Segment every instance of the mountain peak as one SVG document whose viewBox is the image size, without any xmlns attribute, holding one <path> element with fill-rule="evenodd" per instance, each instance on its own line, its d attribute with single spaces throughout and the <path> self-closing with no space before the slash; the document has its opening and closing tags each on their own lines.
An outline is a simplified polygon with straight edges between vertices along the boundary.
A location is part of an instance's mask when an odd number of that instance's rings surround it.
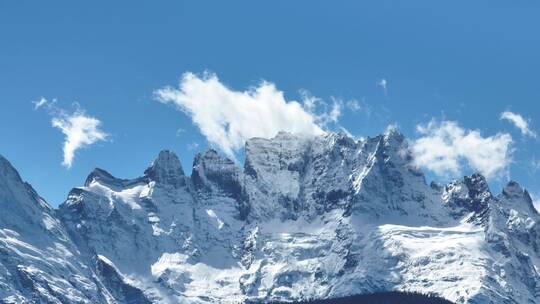
<svg viewBox="0 0 540 304">
<path fill-rule="evenodd" d="M 448 184 L 444 189 L 446 200 L 453 209 L 452 214 L 459 217 L 472 212 L 477 216 L 483 217 L 485 215 L 485 211 L 489 209 L 489 204 L 493 196 L 490 191 L 488 183 L 484 176 L 479 173 L 475 173 L 470 176 L 464 176 L 462 180 L 455 180 Z"/>
<path fill-rule="evenodd" d="M 389 128 L 384 132 L 383 137 L 385 142 L 392 143 L 396 143 L 400 144 L 401 143 L 405 140 L 405 136 L 401 133 L 395 128 Z"/>
<path fill-rule="evenodd" d="M 200 173 L 201 170 L 205 170 L 209 167 L 214 167 L 213 170 L 222 170 L 226 168 L 228 169 L 233 168 L 237 169 L 235 163 L 231 160 L 227 158 L 222 156 L 215 150 L 210 148 L 202 152 L 196 154 L 193 164 L 192 175 Z"/>
<path fill-rule="evenodd" d="M 175 153 L 169 150 L 163 150 L 159 152 L 158 156 L 152 163 L 144 172 L 147 177 L 157 182 L 157 183 L 175 185 L 181 184 L 183 182 L 184 172 L 182 167 L 180 161 Z"/>
<path fill-rule="evenodd" d="M 536 208 L 534 207 L 532 199 L 529 194 L 527 190 L 523 189 L 516 181 L 509 181 L 503 189 L 501 195 L 498 197 L 502 197 L 505 204 L 509 204 L 512 208 L 518 208 L 523 207 L 536 214 Z"/>
<path fill-rule="evenodd" d="M 477 172 L 470 176 L 465 176 L 464 181 L 466 185 L 469 190 L 469 196 L 473 199 L 477 199 L 482 200 L 490 198 L 492 196 L 486 178 L 481 174 Z"/>
<path fill-rule="evenodd" d="M 0 164 L 7 162 L 8 162 L 7 159 L 0 154 Z"/>
<path fill-rule="evenodd" d="M 14 179 L 18 181 L 22 182 L 22 180 L 17 171 L 8 160 L 1 155 L 0 156 L 0 178 L 5 178 Z"/>
<path fill-rule="evenodd" d="M 239 169 L 233 161 L 225 157 L 221 156 L 218 152 L 213 149 L 208 149 L 205 151 L 197 154 L 194 161 L 191 178 L 196 188 L 204 188 L 211 192 L 217 189 L 226 194 L 236 198 L 240 197 L 242 191 L 239 179 L 240 171 Z"/>
<path fill-rule="evenodd" d="M 524 192 L 521 186 L 515 181 L 509 181 L 506 186 L 502 189 L 504 195 L 508 197 L 522 197 Z"/>
<path fill-rule="evenodd" d="M 100 181 L 104 182 L 108 184 L 112 181 L 116 180 L 116 178 L 108 172 L 105 170 L 99 168 L 95 168 L 88 176 L 84 184 L 86 188 L 87 187 L 94 181 Z"/>
<path fill-rule="evenodd" d="M 331 143 L 341 146 L 345 146 L 352 147 L 356 145 L 357 144 L 354 138 L 353 138 L 346 134 L 342 132 L 337 132 L 339 133 L 330 133 L 325 136 L 330 140 Z"/>
<path fill-rule="evenodd" d="M 211 148 L 209 148 L 204 151 L 199 153 L 195 156 L 194 164 L 196 164 L 204 159 L 218 159 L 222 158 L 216 150 Z"/>
</svg>

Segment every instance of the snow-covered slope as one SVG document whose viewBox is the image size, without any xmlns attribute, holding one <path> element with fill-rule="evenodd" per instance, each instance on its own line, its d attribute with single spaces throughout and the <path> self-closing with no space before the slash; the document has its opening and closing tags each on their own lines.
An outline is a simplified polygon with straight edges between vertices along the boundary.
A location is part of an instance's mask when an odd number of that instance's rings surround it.
<svg viewBox="0 0 540 304">
<path fill-rule="evenodd" d="M 0 299 L 30 299 L 34 296 L 47 297 L 46 289 L 27 290 L 22 283 L 12 283 L 13 271 L 33 260 L 8 242 L 18 242 L 41 251 L 33 254 L 38 261 L 31 265 L 38 271 L 47 273 L 49 264 L 61 260 L 57 244 L 61 244 L 64 252 L 69 252 L 70 266 L 54 265 L 54 280 L 67 280 L 56 285 L 70 297 L 63 302 L 76 303 L 75 297 L 95 303 L 240 303 L 246 300 L 256 301 L 328 298 L 387 290 L 401 290 L 436 294 L 459 303 L 540 303 L 540 244 L 539 217 L 527 192 L 511 181 L 498 196 L 492 194 L 484 178 L 479 173 L 445 185 L 426 184 L 424 176 L 415 166 L 405 138 L 394 130 L 377 137 L 356 141 L 342 134 L 331 134 L 312 138 L 280 132 L 274 139 L 253 138 L 246 143 L 246 160 L 244 170 L 212 149 L 196 155 L 191 175 L 187 177 L 178 159 L 171 151 L 162 151 L 141 177 L 125 180 L 96 168 L 88 177 L 83 187 L 73 189 L 57 211 L 51 209 L 18 176 L 11 166 L 0 168 L 0 202 L 4 210 L 17 216 L 0 215 L 2 238 L 0 284 L 6 285 Z M 87 289 L 75 288 L 69 292 L 70 277 L 79 279 Z"/>
<path fill-rule="evenodd" d="M 44 202 L 36 193 L 29 184 L 23 182 L 16 171 L 7 160 L 0 156 L 0 302 L 5 303 L 112 303 L 112 298 L 104 286 L 100 284 L 91 268 L 83 262 L 77 249 L 70 240 L 61 224 L 55 215 L 55 211 Z"/>
</svg>

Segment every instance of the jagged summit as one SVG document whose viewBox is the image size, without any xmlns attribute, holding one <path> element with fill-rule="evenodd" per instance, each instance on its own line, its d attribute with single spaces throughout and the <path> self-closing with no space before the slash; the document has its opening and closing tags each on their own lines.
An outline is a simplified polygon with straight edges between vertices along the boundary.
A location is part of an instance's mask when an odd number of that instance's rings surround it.
<svg viewBox="0 0 540 304">
<path fill-rule="evenodd" d="M 538 213 L 534 206 L 533 201 L 528 191 L 524 189 L 515 181 L 509 181 L 505 187 L 504 187 L 500 196 L 504 197 L 506 202 L 512 204 L 508 207 L 524 208 L 524 209 L 534 213 Z"/>
<path fill-rule="evenodd" d="M 213 165 L 217 166 L 224 165 L 230 165 L 235 163 L 233 161 L 223 156 L 217 151 L 211 148 L 209 148 L 204 151 L 196 154 L 193 163 L 193 168 L 197 168 L 201 166 Z"/>
<path fill-rule="evenodd" d="M 6 163 L 9 164 L 9 162 L 1 153 L 0 156 L 0 165 L 4 166 Z"/>
<path fill-rule="evenodd" d="M 5 214 L 8 216 L 0 216 L 0 226 L 9 227 L 19 227 L 23 230 L 27 230 L 28 226 L 45 226 L 40 216 L 36 217 L 34 215 L 46 214 L 52 212 L 52 208 L 40 197 L 30 184 L 24 182 L 16 169 L 11 164 L 8 160 L 0 155 L 0 200 L 1 214 Z"/>
<path fill-rule="evenodd" d="M 470 176 L 465 176 L 463 179 L 466 186 L 468 190 L 468 194 L 469 196 L 477 206 L 474 206 L 473 209 L 477 211 L 486 207 L 487 204 L 492 197 L 492 194 L 489 188 L 488 183 L 486 179 L 482 174 L 477 172 Z"/>
<path fill-rule="evenodd" d="M 0 156 L 0 178 L 8 179 L 16 181 L 21 181 L 22 183 L 22 179 L 17 171 L 7 159 L 1 155 Z"/>
<path fill-rule="evenodd" d="M 516 198 L 523 197 L 525 193 L 524 194 L 524 189 L 520 186 L 518 182 L 514 181 L 509 181 L 505 186 L 502 191 L 503 195 L 504 195 L 510 198 Z"/>
<path fill-rule="evenodd" d="M 182 167 L 180 161 L 175 153 L 169 150 L 163 150 L 159 152 L 157 159 L 152 162 L 152 163 L 144 172 L 145 176 L 151 179 L 160 184 L 177 186 L 183 184 L 184 180 L 184 172 Z"/>
<path fill-rule="evenodd" d="M 387 129 L 382 135 L 384 137 L 385 141 L 395 143 L 399 145 L 400 144 L 406 140 L 405 136 L 401 133 L 399 132 L 397 128 L 393 127 L 391 127 Z"/>
<path fill-rule="evenodd" d="M 487 180 L 480 172 L 476 172 L 469 176 L 464 176 L 464 179 L 465 183 L 471 192 L 471 196 L 476 196 L 483 193 L 492 195 L 491 194 Z"/>
<path fill-rule="evenodd" d="M 475 173 L 470 176 L 465 176 L 461 179 L 452 181 L 443 188 L 442 193 L 443 200 L 448 208 L 450 208 L 452 216 L 459 218 L 469 214 L 469 222 L 486 223 L 486 216 L 489 206 L 493 200 L 493 196 L 489 188 L 486 178 L 480 173 Z"/>
<path fill-rule="evenodd" d="M 215 149 L 207 149 L 207 150 L 196 155 L 194 160 L 191 178 L 194 184 L 198 188 L 203 188 L 211 192 L 222 191 L 236 198 L 239 198 L 241 194 L 240 176 L 241 176 L 240 168 L 231 160 L 222 156 Z"/>
<path fill-rule="evenodd" d="M 114 184 L 118 179 L 111 174 L 105 170 L 99 168 L 95 168 L 88 176 L 85 181 L 84 186 L 87 187 L 93 182 L 96 181 L 107 184 Z"/>
</svg>

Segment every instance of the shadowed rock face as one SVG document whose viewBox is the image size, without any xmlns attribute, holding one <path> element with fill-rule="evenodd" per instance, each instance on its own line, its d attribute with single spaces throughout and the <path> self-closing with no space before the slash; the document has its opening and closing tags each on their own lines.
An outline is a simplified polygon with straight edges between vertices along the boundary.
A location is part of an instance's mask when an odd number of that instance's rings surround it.
<svg viewBox="0 0 540 304">
<path fill-rule="evenodd" d="M 169 185 L 175 187 L 180 187 L 185 185 L 184 174 L 181 164 L 177 156 L 172 151 L 166 150 L 162 150 L 158 155 L 157 159 L 153 162 L 151 166 L 145 170 L 145 176 L 146 176 L 157 183 L 164 185 Z"/>
<path fill-rule="evenodd" d="M 447 202 L 447 206 L 451 209 L 451 213 L 454 218 L 459 218 L 469 214 L 471 215 L 468 221 L 476 221 L 485 222 L 489 207 L 489 202 L 493 200 L 493 198 L 486 180 L 481 174 L 476 173 L 471 176 L 465 176 L 462 181 L 454 181 L 447 185 L 444 190 L 444 195 Z"/>
<path fill-rule="evenodd" d="M 281 132 L 273 139 L 254 138 L 246 142 L 246 161 L 243 169 L 212 149 L 195 156 L 191 176 L 186 176 L 176 154 L 163 150 L 142 176 L 132 179 L 120 179 L 101 169 L 94 169 L 82 187 L 73 189 L 58 210 L 52 209 L 25 183 L 5 159 L 0 158 L 0 205 L 5 212 L 0 213 L 0 300 L 13 302 L 35 299 L 47 303 L 230 303 L 328 299 L 385 290 L 404 290 L 437 295 L 457 303 L 535 303 L 540 293 L 539 261 L 540 235 L 539 217 L 526 190 L 512 181 L 497 195 L 492 194 L 484 177 L 476 173 L 443 186 L 426 184 L 424 176 L 415 166 L 405 138 L 395 130 L 376 137 L 356 141 L 342 134 L 306 137 Z"/>
<path fill-rule="evenodd" d="M 202 153 L 197 154 L 194 161 L 191 179 L 195 187 L 201 192 L 208 192 L 218 195 L 220 193 L 234 198 L 240 200 L 242 196 L 242 183 L 241 176 L 242 174 L 239 169 L 233 161 L 220 155 L 214 149 L 210 149 Z"/>
<path fill-rule="evenodd" d="M 148 304 L 153 303 L 147 299 L 143 292 L 139 289 L 130 285 L 124 281 L 124 279 L 110 263 L 109 261 L 101 257 L 97 257 L 95 260 L 95 267 L 96 273 L 105 286 L 108 286 L 110 291 L 114 297 L 116 301 L 129 304 Z"/>
</svg>

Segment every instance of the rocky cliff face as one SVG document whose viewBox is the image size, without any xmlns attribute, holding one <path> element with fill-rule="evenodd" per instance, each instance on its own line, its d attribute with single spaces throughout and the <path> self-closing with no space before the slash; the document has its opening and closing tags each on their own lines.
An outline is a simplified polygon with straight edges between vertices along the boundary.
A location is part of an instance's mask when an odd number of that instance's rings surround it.
<svg viewBox="0 0 540 304">
<path fill-rule="evenodd" d="M 9 303 L 31 302 L 35 299 L 52 303 L 237 303 L 245 301 L 287 301 L 303 299 L 330 298 L 387 290 L 433 293 L 458 303 L 540 303 L 540 244 L 539 217 L 527 192 L 511 181 L 498 196 L 492 194 L 484 178 L 479 173 L 444 185 L 427 185 L 423 175 L 414 165 L 404 136 L 393 131 L 357 142 L 340 133 L 311 138 L 281 132 L 272 139 L 254 138 L 246 143 L 246 161 L 243 169 L 211 149 L 195 156 L 191 176 L 186 176 L 177 157 L 171 151 L 162 151 L 140 178 L 119 179 L 100 169 L 93 170 L 82 187 L 73 189 L 58 210 L 51 209 L 18 175 L 5 159 L 0 159 L 0 269 L 0 299 Z"/>
</svg>

